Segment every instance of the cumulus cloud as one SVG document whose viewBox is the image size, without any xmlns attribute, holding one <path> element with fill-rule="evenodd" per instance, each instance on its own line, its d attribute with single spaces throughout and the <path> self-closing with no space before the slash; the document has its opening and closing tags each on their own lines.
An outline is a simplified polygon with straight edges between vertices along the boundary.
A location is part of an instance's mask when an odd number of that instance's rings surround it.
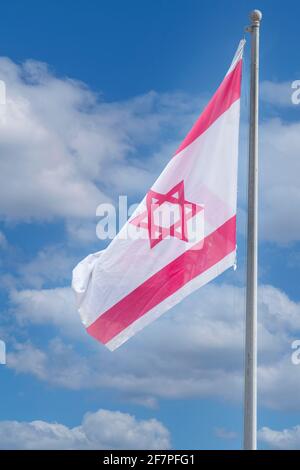
<svg viewBox="0 0 300 470">
<path fill-rule="evenodd" d="M 56 215 L 61 216 L 79 216 L 85 212 L 90 213 L 92 207 L 104 196 L 95 184 L 82 176 L 70 158 L 67 141 L 63 134 L 68 135 L 71 115 L 76 120 L 76 109 L 90 98 L 89 93 L 81 87 L 67 81 L 57 80 L 48 73 L 46 67 L 29 62 L 19 67 L 8 59 L 2 58 L 0 62 L 0 74 L 7 84 L 7 99 L 5 120 L 0 127 L 0 145 L 3 156 L 1 160 L 1 195 L 0 211 L 1 217 L 7 219 L 35 217 L 46 220 Z"/>
<path fill-rule="evenodd" d="M 0 421 L 0 449 L 22 449 L 29 450 L 62 449 L 66 450 L 85 449 L 166 449 L 170 449 L 170 434 L 164 425 L 155 419 L 137 420 L 134 416 L 116 411 L 100 409 L 96 412 L 86 414 L 80 425 L 72 428 L 58 423 L 51 423 L 43 421 L 22 422 L 16 421 Z"/>
<path fill-rule="evenodd" d="M 260 149 L 261 159 L 260 168 L 261 181 L 260 185 L 261 189 L 261 199 L 260 203 L 261 211 L 261 234 L 266 240 L 281 243 L 287 243 L 299 240 L 300 228 L 299 208 L 300 202 L 300 189 L 298 177 L 300 170 L 299 147 L 300 121 L 286 123 L 281 120 L 276 118 L 265 122 L 261 127 L 261 145 Z"/>
<path fill-rule="evenodd" d="M 298 425 L 288 429 L 278 430 L 274 430 L 268 427 L 264 427 L 259 430 L 258 434 L 258 438 L 261 443 L 268 448 L 279 450 L 300 450 L 300 426 Z"/>
<path fill-rule="evenodd" d="M 0 250 L 2 250 L 6 248 L 8 243 L 5 235 L 1 230 L 0 233 Z"/>
<path fill-rule="evenodd" d="M 118 350 L 112 353 L 88 336 L 78 321 L 75 334 L 73 327 L 77 315 L 73 301 L 68 290 L 21 291 L 12 298 L 18 318 L 25 323 L 44 325 L 52 324 L 61 329 L 62 337 L 52 339 L 43 350 L 30 343 L 20 343 L 8 355 L 8 366 L 20 373 L 29 373 L 40 379 L 61 387 L 74 389 L 93 388 L 109 388 L 150 406 L 155 406 L 153 400 L 160 397 L 179 398 L 198 396 L 212 396 L 241 402 L 243 385 L 244 340 L 244 288 L 213 284 L 204 287 L 197 294 L 190 297 L 144 330 Z M 290 300 L 283 292 L 271 286 L 261 286 L 259 293 L 259 348 L 260 400 L 266 405 L 277 408 L 296 407 L 300 402 L 290 391 L 288 401 L 282 399 L 282 387 L 298 386 L 294 367 L 290 359 L 292 338 L 299 326 L 300 305 Z M 81 335 L 85 345 L 85 354 L 77 352 L 76 347 L 68 342 L 67 336 L 71 334 Z M 56 307 L 56 297 L 62 294 L 62 304 Z"/>
<path fill-rule="evenodd" d="M 78 315 L 74 306 L 74 292 L 69 288 L 56 288 L 52 289 L 43 289 L 39 290 L 29 289 L 25 289 L 20 291 L 12 290 L 10 294 L 10 300 L 12 307 L 12 312 L 15 316 L 20 324 L 24 324 L 47 325 L 51 324 L 59 328 L 65 335 L 82 336 L 84 332 Z"/>
<path fill-rule="evenodd" d="M 292 93 L 295 91 L 292 86 L 293 81 L 288 82 L 276 82 L 267 80 L 260 83 L 260 91 L 261 99 L 266 102 L 274 106 L 293 106 L 292 99 Z"/>
<path fill-rule="evenodd" d="M 158 153 L 169 140 L 167 132 L 186 125 L 195 111 L 196 102 L 185 95 L 177 93 L 171 95 L 152 92 L 121 103 L 106 103 L 81 82 L 65 78 L 58 78 L 42 63 L 29 60 L 19 66 L 6 57 L 0 59 L 0 76 L 7 84 L 7 99 L 5 120 L 0 124 L 0 148 L 2 157 L 0 164 L 1 183 L 0 188 L 0 217 L 6 220 L 50 220 L 54 217 L 73 218 L 89 218 L 94 216 L 97 205 L 101 202 L 109 200 L 116 190 L 126 192 L 146 188 L 152 180 L 155 163 L 154 159 L 150 173 L 146 158 L 141 160 L 139 147 L 156 142 L 154 151 Z"/>
<path fill-rule="evenodd" d="M 31 257 L 30 261 L 18 265 L 16 275 L 16 285 L 24 287 L 40 288 L 46 285 L 55 285 L 55 286 L 66 283 L 66 281 L 70 281 L 72 270 L 76 263 L 76 258 L 70 251 L 68 252 L 66 246 L 47 246 L 38 252 L 35 257 Z"/>
<path fill-rule="evenodd" d="M 299 240 L 300 228 L 299 208 L 300 192 L 298 180 L 299 168 L 299 135 L 300 131 L 299 106 L 293 105 L 291 99 L 292 93 L 291 82 L 277 82 L 266 81 L 261 84 L 261 98 L 269 105 L 262 108 L 264 113 L 259 128 L 259 154 L 259 193 L 260 197 L 259 206 L 259 235 L 261 241 L 275 242 L 279 244 L 288 244 Z M 247 158 L 240 158 L 240 175 L 239 182 L 238 203 L 242 209 L 246 207 L 246 188 L 244 183 L 247 179 Z M 248 141 L 248 124 L 242 122 L 241 131 L 241 137 L 240 156 L 246 155 L 247 151 L 245 145 Z M 278 118 L 278 108 L 282 108 L 283 112 Z M 291 109 L 284 109 L 285 105 Z"/>
<path fill-rule="evenodd" d="M 288 353 L 277 361 L 269 364 L 261 365 L 258 372 L 258 380 L 260 384 L 260 388 L 263 399 L 263 404 L 271 408 L 279 410 L 300 410 L 300 398 L 298 392 L 300 388 L 300 380 L 299 365 L 292 364 L 291 357 L 293 351 L 291 348 L 291 342 L 287 342 L 286 347 Z"/>
</svg>

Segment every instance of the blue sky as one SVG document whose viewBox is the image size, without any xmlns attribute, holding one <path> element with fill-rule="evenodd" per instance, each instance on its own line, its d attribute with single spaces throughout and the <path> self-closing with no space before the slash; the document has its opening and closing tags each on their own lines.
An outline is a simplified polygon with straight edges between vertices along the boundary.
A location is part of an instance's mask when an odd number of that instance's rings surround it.
<svg viewBox="0 0 300 470">
<path fill-rule="evenodd" d="M 261 180 L 259 276 L 260 280 L 259 326 L 259 411 L 260 447 L 300 447 L 300 368 L 291 364 L 291 342 L 300 337 L 299 245 L 300 237 L 298 162 L 299 148 L 300 106 L 291 105 L 291 83 L 300 77 L 300 65 L 297 61 L 300 5 L 297 1 L 278 2 L 165 0 L 157 1 L 84 1 L 23 2 L 2 2 L 0 79 L 5 80 L 7 89 L 7 119 L 0 127 L 0 247 L 1 251 L 0 270 L 0 337 L 7 342 L 7 366 L 0 366 L 1 399 L 0 410 L 0 446 L 33 447 L 40 445 L 35 420 L 43 421 L 45 447 L 76 447 L 78 426 L 85 436 L 85 446 L 137 446 L 137 436 L 144 434 L 144 446 L 184 448 L 240 448 L 242 439 L 242 383 L 244 295 L 246 147 L 249 65 L 249 43 L 246 48 L 243 86 L 240 152 L 238 270 L 228 272 L 190 297 L 115 353 L 111 353 L 86 335 L 81 326 L 69 287 L 72 267 L 85 255 L 102 247 L 95 235 L 97 203 L 128 193 L 130 201 L 138 201 L 158 174 L 225 74 L 253 7 L 263 10 L 261 49 Z M 178 329 L 189 311 L 190 323 L 200 334 L 191 351 L 189 345 L 190 330 L 186 330 L 186 340 L 176 345 Z M 100 431 L 107 426 L 115 437 L 107 441 Z M 13 429 L 16 436 L 14 443 L 3 438 Z M 124 441 L 124 430 L 132 430 L 133 440 Z M 57 423 L 63 425 L 61 439 L 56 438 Z"/>
</svg>

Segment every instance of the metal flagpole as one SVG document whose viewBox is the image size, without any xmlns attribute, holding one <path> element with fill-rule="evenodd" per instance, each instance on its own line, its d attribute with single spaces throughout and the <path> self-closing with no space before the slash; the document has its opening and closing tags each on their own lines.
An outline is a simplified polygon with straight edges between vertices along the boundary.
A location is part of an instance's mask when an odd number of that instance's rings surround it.
<svg viewBox="0 0 300 470">
<path fill-rule="evenodd" d="M 258 9 L 251 12 L 251 26 L 247 29 L 251 34 L 251 71 L 250 94 L 250 117 L 249 140 L 249 162 L 248 185 L 248 218 L 247 241 L 247 278 L 246 297 L 245 372 L 244 411 L 244 450 L 256 450 L 257 444 L 257 244 L 258 194 L 258 99 L 259 77 L 259 31 L 262 14 Z"/>
</svg>

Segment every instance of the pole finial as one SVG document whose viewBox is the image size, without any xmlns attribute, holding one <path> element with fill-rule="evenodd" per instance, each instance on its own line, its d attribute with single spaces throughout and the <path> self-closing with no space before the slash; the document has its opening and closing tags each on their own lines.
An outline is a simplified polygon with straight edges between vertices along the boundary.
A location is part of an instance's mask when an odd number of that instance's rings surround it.
<svg viewBox="0 0 300 470">
<path fill-rule="evenodd" d="M 262 13 L 261 11 L 256 9 L 257 10 L 253 10 L 250 15 L 250 18 L 252 22 L 252 25 L 260 26 L 259 25 L 262 19 Z"/>
</svg>

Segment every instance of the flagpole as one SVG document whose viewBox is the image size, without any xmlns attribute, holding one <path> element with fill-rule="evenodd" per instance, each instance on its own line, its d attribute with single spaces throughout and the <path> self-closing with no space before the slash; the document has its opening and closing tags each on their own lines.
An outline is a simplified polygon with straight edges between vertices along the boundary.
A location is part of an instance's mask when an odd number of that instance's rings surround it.
<svg viewBox="0 0 300 470">
<path fill-rule="evenodd" d="M 247 275 L 246 298 L 246 321 L 245 344 L 245 378 L 244 401 L 244 450 L 256 450 L 257 446 L 257 252 L 258 242 L 257 238 L 258 206 L 258 99 L 259 77 L 259 31 L 262 14 L 259 10 L 253 10 L 250 16 L 252 22 L 250 27 L 247 29 L 251 34 L 251 69 L 250 92 L 250 116 L 249 139 L 249 161 L 248 184 L 248 218 L 247 241 Z"/>
</svg>

